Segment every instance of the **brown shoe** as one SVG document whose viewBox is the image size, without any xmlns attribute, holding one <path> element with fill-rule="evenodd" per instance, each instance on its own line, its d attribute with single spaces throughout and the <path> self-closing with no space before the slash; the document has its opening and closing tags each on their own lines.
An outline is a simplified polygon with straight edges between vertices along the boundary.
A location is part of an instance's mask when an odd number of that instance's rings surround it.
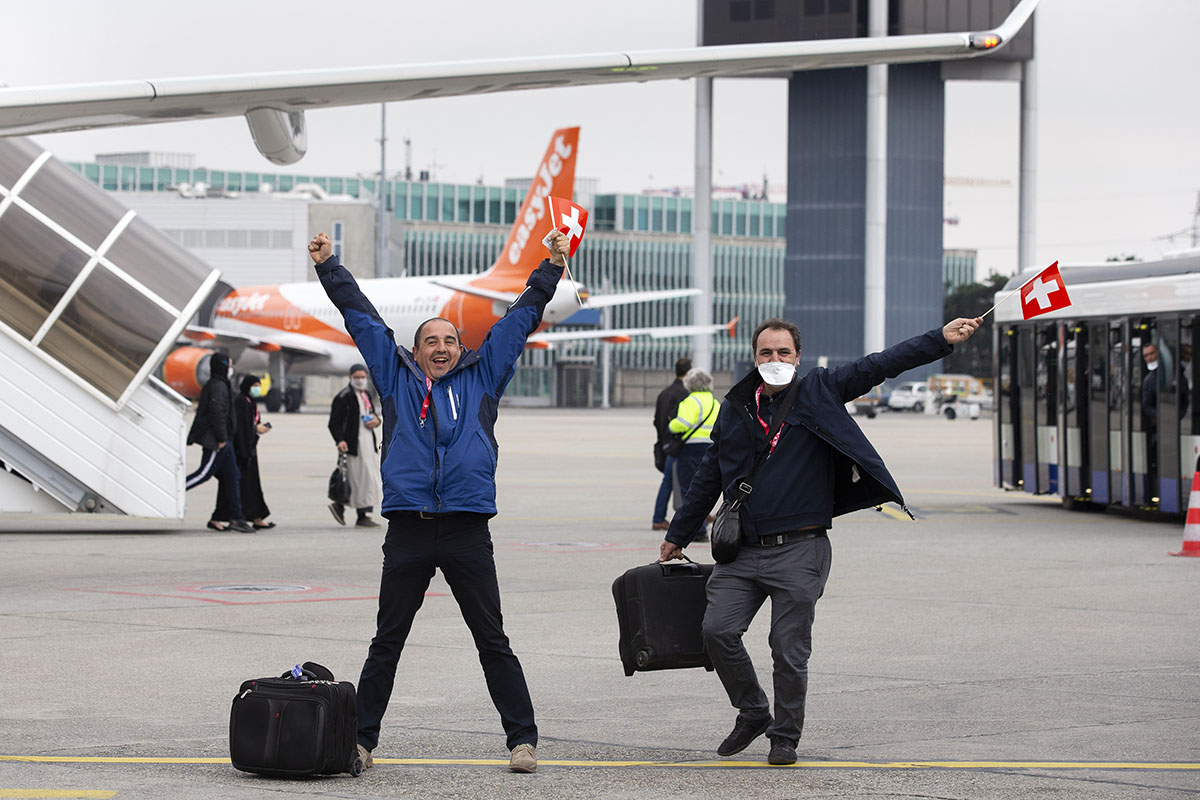
<svg viewBox="0 0 1200 800">
<path fill-rule="evenodd" d="M 527 743 L 517 745 L 512 749 L 510 758 L 509 771 L 517 773 L 532 773 L 536 771 L 537 767 L 536 750 L 534 746 Z"/>
<path fill-rule="evenodd" d="M 670 527 L 670 522 L 652 522 L 652 530 L 668 530 Z"/>
<path fill-rule="evenodd" d="M 357 752 L 363 763 L 363 770 L 368 769 L 373 767 L 374 765 L 371 751 L 367 750 L 363 745 L 359 744 L 357 746 Z"/>
</svg>

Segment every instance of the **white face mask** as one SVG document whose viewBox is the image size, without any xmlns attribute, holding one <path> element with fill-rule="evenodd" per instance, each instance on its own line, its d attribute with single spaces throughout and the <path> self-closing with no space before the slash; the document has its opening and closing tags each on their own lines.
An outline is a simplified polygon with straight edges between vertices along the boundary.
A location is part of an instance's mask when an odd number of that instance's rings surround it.
<svg viewBox="0 0 1200 800">
<path fill-rule="evenodd" d="M 359 391 L 362 391 L 366 389 L 368 383 L 367 379 L 358 378 L 360 379 L 352 379 L 350 382 L 353 388 Z"/>
<path fill-rule="evenodd" d="M 1158 369 L 1159 363 L 1157 359 L 1152 362 L 1147 362 L 1146 366 L 1149 371 L 1153 371 Z"/>
<path fill-rule="evenodd" d="M 230 365 L 227 371 L 227 377 L 231 379 L 232 379 L 234 375 L 234 370 L 232 366 L 233 365 Z"/>
<path fill-rule="evenodd" d="M 785 362 L 766 362 L 758 365 L 757 369 L 764 382 L 773 387 L 783 387 L 791 383 L 796 373 L 796 365 Z"/>
</svg>

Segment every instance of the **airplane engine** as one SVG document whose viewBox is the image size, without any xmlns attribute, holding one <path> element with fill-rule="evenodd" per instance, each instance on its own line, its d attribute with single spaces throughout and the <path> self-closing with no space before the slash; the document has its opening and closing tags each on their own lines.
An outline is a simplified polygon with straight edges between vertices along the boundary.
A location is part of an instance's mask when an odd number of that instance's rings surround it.
<svg viewBox="0 0 1200 800">
<path fill-rule="evenodd" d="M 167 356 L 162 366 L 162 378 L 171 388 L 190 399 L 198 398 L 204 385 L 210 376 L 210 358 L 215 351 L 207 348 L 191 346 L 185 346 L 176 349 Z"/>
<path fill-rule="evenodd" d="M 303 111 L 286 111 L 270 108 L 255 108 L 246 112 L 245 117 L 249 125 L 254 143 L 262 155 L 275 164 L 286 165 L 297 162 L 305 155 L 307 148 L 307 133 Z"/>
</svg>

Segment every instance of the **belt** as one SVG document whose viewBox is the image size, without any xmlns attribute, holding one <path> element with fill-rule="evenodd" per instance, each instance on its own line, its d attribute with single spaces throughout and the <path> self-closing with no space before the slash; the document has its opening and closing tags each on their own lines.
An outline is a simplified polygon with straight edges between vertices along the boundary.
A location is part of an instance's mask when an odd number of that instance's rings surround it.
<svg viewBox="0 0 1200 800">
<path fill-rule="evenodd" d="M 438 519 L 454 515 L 460 512 L 453 512 L 435 513 L 423 511 L 410 510 L 396 511 L 394 515 L 414 518 L 418 518 L 424 520 L 431 520 Z"/>
<path fill-rule="evenodd" d="M 758 545 L 765 547 L 771 547 L 785 544 L 796 541 L 824 537 L 828 534 L 825 529 L 819 530 L 802 530 L 783 532 L 781 533 L 758 537 Z"/>
</svg>

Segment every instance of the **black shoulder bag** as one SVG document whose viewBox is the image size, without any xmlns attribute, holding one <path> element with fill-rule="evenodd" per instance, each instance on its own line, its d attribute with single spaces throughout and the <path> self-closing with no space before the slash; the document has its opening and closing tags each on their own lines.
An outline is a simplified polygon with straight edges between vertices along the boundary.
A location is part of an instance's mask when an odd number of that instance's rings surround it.
<svg viewBox="0 0 1200 800">
<path fill-rule="evenodd" d="M 779 431 L 794 401 L 800 381 L 798 377 L 789 388 L 776 411 L 768 434 L 766 447 L 758 453 L 748 475 L 736 482 L 735 495 L 733 499 L 724 499 L 715 516 L 710 535 L 712 557 L 718 564 L 725 564 L 734 562 L 740 549 L 742 537 L 740 515 L 740 507 L 752 492 L 752 481 L 757 470 L 771 453 L 771 442 Z"/>
</svg>

